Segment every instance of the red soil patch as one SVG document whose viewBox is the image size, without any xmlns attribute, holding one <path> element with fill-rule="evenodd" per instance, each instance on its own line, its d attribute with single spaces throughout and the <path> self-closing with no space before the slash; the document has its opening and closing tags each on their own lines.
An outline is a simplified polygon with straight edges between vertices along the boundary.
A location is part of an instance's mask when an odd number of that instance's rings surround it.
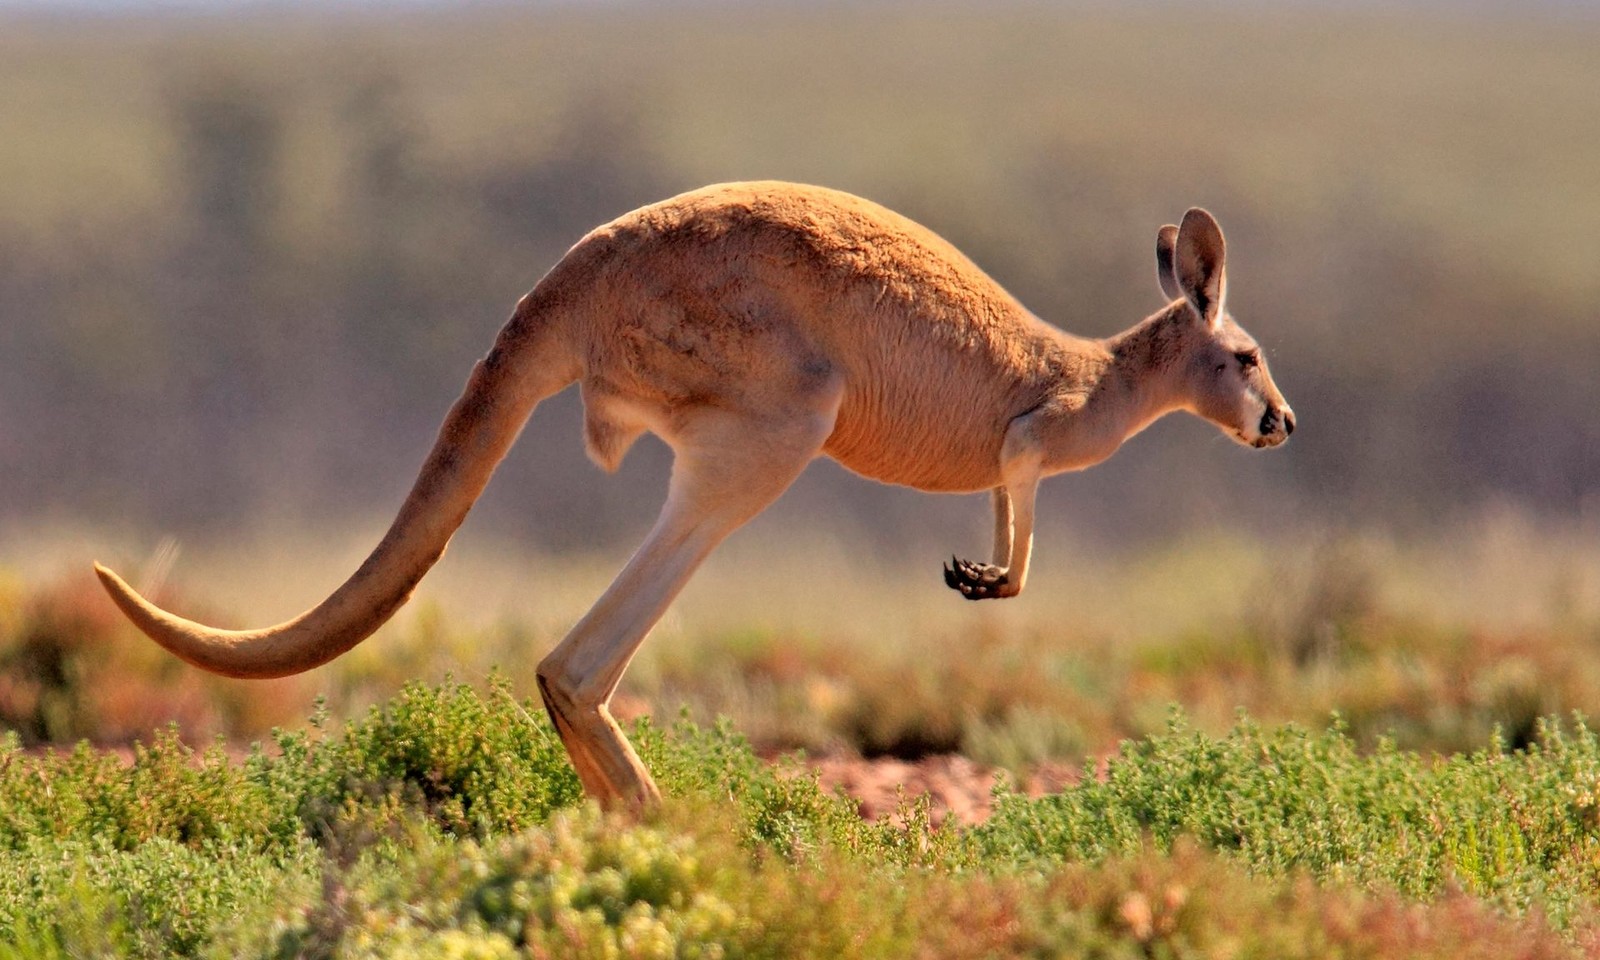
<svg viewBox="0 0 1600 960">
<path fill-rule="evenodd" d="M 910 801 L 926 795 L 935 825 L 952 816 L 962 826 L 984 822 L 992 811 L 992 793 L 1000 771 L 980 765 L 965 757 L 954 754 L 930 756 L 912 762 L 890 758 L 868 759 L 841 757 L 815 758 L 807 763 L 817 774 L 824 789 L 840 788 L 856 801 L 862 817 L 869 820 L 895 814 L 903 798 Z M 1026 795 L 1035 796 L 1056 792 L 1079 781 L 1081 770 L 1062 764 L 1044 764 L 1031 771 L 1021 785 Z"/>
</svg>

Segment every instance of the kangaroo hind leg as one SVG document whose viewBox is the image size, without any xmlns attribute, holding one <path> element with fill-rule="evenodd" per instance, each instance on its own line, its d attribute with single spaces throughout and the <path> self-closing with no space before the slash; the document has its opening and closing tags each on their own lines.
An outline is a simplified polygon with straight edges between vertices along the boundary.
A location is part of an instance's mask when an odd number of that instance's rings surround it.
<svg viewBox="0 0 1600 960">
<path fill-rule="evenodd" d="M 708 409 L 685 415 L 671 439 L 676 455 L 667 500 L 650 534 L 604 594 L 537 668 L 541 695 L 587 793 L 608 805 L 623 803 L 641 807 L 660 798 L 656 786 L 609 711 L 609 703 L 627 666 L 646 635 L 706 556 L 728 535 L 775 500 L 818 453 L 832 429 L 839 401 L 837 388 L 798 409 L 751 414 Z"/>
</svg>

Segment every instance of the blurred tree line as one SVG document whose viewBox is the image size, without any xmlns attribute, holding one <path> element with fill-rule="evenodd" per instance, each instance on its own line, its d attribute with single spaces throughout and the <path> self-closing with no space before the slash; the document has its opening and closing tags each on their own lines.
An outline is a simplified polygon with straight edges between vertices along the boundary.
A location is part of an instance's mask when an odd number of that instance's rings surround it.
<svg viewBox="0 0 1600 960">
<path fill-rule="evenodd" d="M 873 197 L 941 231 L 1042 316 L 1078 333 L 1107 335 L 1159 306 L 1151 253 L 1154 230 L 1196 202 L 1217 211 L 1230 240 L 1233 311 L 1262 341 L 1303 428 L 1283 451 L 1253 456 L 1195 425 L 1160 424 L 1107 466 L 1051 487 L 1047 508 L 1088 533 L 1140 538 L 1191 525 L 1386 522 L 1423 526 L 1488 501 L 1512 500 L 1541 511 L 1593 515 L 1600 476 L 1595 275 L 1554 284 L 1473 208 L 1506 185 L 1480 172 L 1477 193 L 1431 199 L 1430 155 L 1358 156 L 1360 104 L 1316 127 L 1317 89 L 1279 92 L 1312 144 L 1244 155 L 1279 132 L 1270 109 L 1207 92 L 1209 108 L 1244 125 L 1211 144 L 1168 116 L 1167 87 L 1129 79 L 1164 54 L 1131 46 L 1103 90 L 1072 87 L 1040 43 L 1036 13 L 934 26 L 913 8 L 804 14 L 785 7 L 733 17 L 696 8 L 672 19 L 641 13 L 414 14 L 401 32 L 354 13 L 336 19 L 323 38 L 304 23 L 156 21 L 120 49 L 151 83 L 146 128 L 159 192 L 73 225 L 0 223 L 0 525 L 54 515 L 197 533 L 264 516 L 306 521 L 388 515 L 404 492 L 446 408 L 517 298 L 586 230 L 637 205 L 717 179 L 775 176 L 822 181 Z M 645 444 L 619 477 L 599 480 L 581 454 L 575 395 L 543 406 L 481 507 L 498 527 L 553 549 L 610 544 L 637 534 L 658 505 L 666 451 Z M 981 508 L 926 502 L 817 467 L 779 510 L 899 539 L 970 513 L 963 529 L 982 529 Z M 1364 43 L 1380 54 L 1393 25 L 1379 20 L 1336 40 L 1297 19 L 1247 41 L 1255 69 L 1223 82 L 1260 85 L 1297 73 L 1271 44 Z M 63 53 L 60 77 L 95 69 L 74 36 L 106 26 L 51 22 L 27 41 Z M 1454 138 L 1493 118 L 1463 114 L 1483 91 L 1469 86 L 1426 122 Z M 739 55 L 707 80 L 700 32 L 721 27 L 740 37 Z M 453 71 L 473 76 L 482 116 L 461 117 L 440 108 Z M 1457 59 L 1451 44 L 1491 43 L 1488 21 L 1433 50 L 1388 50 L 1388 61 Z M 1581 160 L 1600 132 L 1529 146 L 1530 155 Z M 1565 101 L 1534 85 L 1527 92 L 1555 130 L 1569 123 Z M 834 134 L 797 153 L 792 128 L 827 122 Z M 1045 23 L 1062 43 L 1082 32 L 1081 11 Z M 822 70 L 791 102 L 783 70 Z M 504 37 L 538 38 L 522 61 L 494 44 Z M 1324 157 L 1312 174 L 1273 168 L 1306 154 Z M 1361 95 L 1397 130 L 1414 121 L 1385 114 L 1381 88 Z M 996 107 L 1013 87 L 1030 100 L 1016 117 Z M 493 91 L 538 108 L 509 120 Z M 1595 64 L 1586 75 L 1550 80 L 1562 90 L 1600 81 Z M 95 150 L 93 123 L 62 138 Z M 1478 171 L 1519 169 L 1486 153 Z M 1132 116 L 1087 112 L 1103 100 Z M 1164 43 L 1195 43 L 1201 24 Z M 824 48 L 810 67 L 796 49 Z"/>
</svg>

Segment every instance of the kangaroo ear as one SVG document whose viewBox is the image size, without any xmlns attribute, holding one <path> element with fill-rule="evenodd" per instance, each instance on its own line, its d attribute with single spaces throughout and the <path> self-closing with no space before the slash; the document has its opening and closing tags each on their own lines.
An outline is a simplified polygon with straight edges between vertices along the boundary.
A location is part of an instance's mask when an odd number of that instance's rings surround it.
<svg viewBox="0 0 1600 960">
<path fill-rule="evenodd" d="M 1158 233 L 1156 245 L 1156 257 L 1160 287 L 1169 302 L 1184 297 L 1178 282 L 1175 271 L 1175 250 L 1179 229 L 1176 225 L 1167 224 L 1161 227 Z"/>
<path fill-rule="evenodd" d="M 1189 210 L 1183 218 L 1175 243 L 1175 277 L 1182 296 L 1186 297 L 1207 325 L 1216 325 L 1222 316 L 1226 291 L 1225 262 L 1225 243 L 1221 229 L 1212 215 L 1197 206 Z"/>
</svg>

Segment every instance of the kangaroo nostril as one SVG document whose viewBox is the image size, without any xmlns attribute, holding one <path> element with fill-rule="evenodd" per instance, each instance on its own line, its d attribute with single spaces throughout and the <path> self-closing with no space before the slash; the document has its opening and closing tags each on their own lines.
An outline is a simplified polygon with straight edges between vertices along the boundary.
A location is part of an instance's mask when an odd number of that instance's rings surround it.
<svg viewBox="0 0 1600 960">
<path fill-rule="evenodd" d="M 1268 437 L 1275 433 L 1278 425 L 1278 416 L 1277 411 L 1269 407 L 1264 413 L 1258 425 L 1258 432 L 1261 437 Z"/>
<path fill-rule="evenodd" d="M 1283 414 L 1283 423 L 1286 436 L 1292 434 L 1295 428 L 1295 419 L 1292 411 L 1285 410 Z"/>
</svg>

